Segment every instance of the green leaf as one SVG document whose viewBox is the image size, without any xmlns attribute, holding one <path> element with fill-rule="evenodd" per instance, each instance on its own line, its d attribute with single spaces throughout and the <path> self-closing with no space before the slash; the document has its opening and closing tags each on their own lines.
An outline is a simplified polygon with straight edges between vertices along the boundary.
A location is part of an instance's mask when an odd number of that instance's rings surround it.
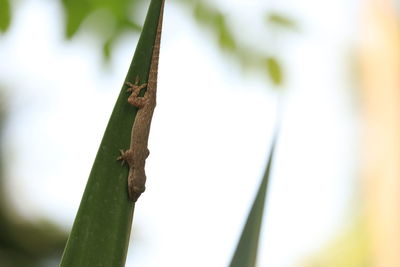
<svg viewBox="0 0 400 267">
<path fill-rule="evenodd" d="M 272 12 L 267 14 L 266 17 L 267 22 L 272 24 L 278 26 L 289 29 L 294 30 L 298 29 L 297 28 L 297 25 L 295 21 L 283 15 L 276 13 Z"/>
<path fill-rule="evenodd" d="M 231 53 L 237 51 L 237 46 L 236 41 L 233 34 L 227 25 L 225 16 L 217 10 L 209 6 L 205 3 L 201 1 L 196 1 L 193 10 L 194 17 L 200 22 L 205 25 L 209 28 L 216 34 L 218 42 L 220 48 Z"/>
<path fill-rule="evenodd" d="M 282 70 L 280 65 L 276 58 L 272 57 L 268 57 L 266 60 L 266 66 L 268 74 L 275 85 L 282 85 L 283 79 Z"/>
<path fill-rule="evenodd" d="M 9 27 L 11 21 L 11 17 L 10 4 L 8 0 L 0 0 L 0 33 L 4 33 Z"/>
<path fill-rule="evenodd" d="M 115 105 L 95 159 L 71 232 L 62 257 L 60 267 L 117 266 L 124 266 L 128 247 L 134 208 L 134 204 L 128 199 L 127 182 L 128 168 L 116 160 L 119 155 L 119 149 L 125 149 L 129 147 L 131 130 L 136 113 L 136 108 L 127 103 L 126 87 L 123 86 Z M 131 64 L 125 81 L 133 82 L 138 75 L 141 82 L 147 82 L 156 32 L 164 0 L 151 0 L 145 23 Z"/>
<path fill-rule="evenodd" d="M 66 21 L 66 26 L 65 33 L 67 38 L 69 39 L 73 37 L 76 33 L 80 27 L 85 18 L 89 15 L 91 11 L 91 7 L 89 2 L 86 0 L 62 0 L 65 9 Z"/>
<path fill-rule="evenodd" d="M 276 142 L 276 137 L 273 142 L 264 176 L 260 185 L 258 192 L 254 201 L 241 235 L 241 236 L 230 264 L 230 267 L 252 267 L 256 266 L 259 239 L 263 215 L 266 196 L 269 180 L 271 165 L 274 154 Z"/>
<path fill-rule="evenodd" d="M 234 51 L 236 48 L 236 43 L 233 35 L 229 29 L 226 23 L 225 17 L 222 14 L 218 13 L 215 17 L 215 26 L 218 31 L 218 37 L 219 43 L 221 48 L 231 51 Z"/>
<path fill-rule="evenodd" d="M 114 36 L 113 36 L 107 40 L 103 43 L 103 58 L 108 62 L 110 61 L 111 57 L 111 50 L 114 39 Z"/>
</svg>

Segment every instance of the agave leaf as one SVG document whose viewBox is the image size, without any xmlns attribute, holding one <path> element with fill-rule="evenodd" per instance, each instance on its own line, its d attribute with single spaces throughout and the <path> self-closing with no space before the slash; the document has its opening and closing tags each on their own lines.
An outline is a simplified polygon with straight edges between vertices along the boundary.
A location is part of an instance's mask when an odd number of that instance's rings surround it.
<svg viewBox="0 0 400 267">
<path fill-rule="evenodd" d="M 273 142 L 268 161 L 267 166 L 256 196 L 244 227 L 242 231 L 240 239 L 238 243 L 232 259 L 229 267 L 252 267 L 256 266 L 259 239 L 262 222 L 267 189 L 268 187 L 270 173 L 272 160 L 275 151 L 276 137 Z"/>
<path fill-rule="evenodd" d="M 128 199 L 127 182 L 128 168 L 123 166 L 116 160 L 119 155 L 119 149 L 125 149 L 129 147 L 131 130 L 137 109 L 127 103 L 127 96 L 126 87 L 122 86 L 120 94 L 116 102 L 98 151 L 68 240 L 63 255 L 60 267 L 114 266 L 124 266 L 128 247 L 134 208 L 134 204 Z M 138 44 L 125 81 L 134 82 L 137 75 L 142 82 L 147 82 L 155 37 L 159 19 L 162 13 L 164 0 L 151 0 L 148 12 Z"/>
</svg>

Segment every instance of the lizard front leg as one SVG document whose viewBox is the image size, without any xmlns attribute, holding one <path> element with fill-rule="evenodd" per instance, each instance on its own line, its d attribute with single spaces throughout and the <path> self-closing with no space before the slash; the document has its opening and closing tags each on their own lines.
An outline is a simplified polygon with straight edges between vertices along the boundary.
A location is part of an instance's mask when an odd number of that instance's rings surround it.
<svg viewBox="0 0 400 267">
<path fill-rule="evenodd" d="M 142 83 L 144 84 L 139 85 L 139 76 L 137 76 L 135 82 L 135 83 L 128 82 L 124 83 L 129 86 L 128 87 L 127 92 L 132 92 L 138 95 L 141 89 L 145 88 L 147 85 L 147 83 Z"/>
<path fill-rule="evenodd" d="M 125 83 L 129 86 L 127 90 L 129 92 L 131 92 L 131 94 L 128 98 L 128 102 L 132 105 L 138 108 L 139 108 L 143 107 L 146 103 L 147 102 L 147 98 L 146 95 L 143 97 L 139 97 L 140 90 L 146 87 L 147 85 L 147 83 L 142 83 L 144 84 L 139 85 L 139 79 L 137 76 L 135 83 L 136 84 L 133 84 L 129 82 Z"/>
</svg>

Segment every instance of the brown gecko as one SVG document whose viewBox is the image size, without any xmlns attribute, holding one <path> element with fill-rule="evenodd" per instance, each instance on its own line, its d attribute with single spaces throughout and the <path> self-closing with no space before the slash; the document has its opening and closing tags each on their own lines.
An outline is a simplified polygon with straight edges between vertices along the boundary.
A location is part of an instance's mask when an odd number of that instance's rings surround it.
<svg viewBox="0 0 400 267">
<path fill-rule="evenodd" d="M 148 83 L 139 84 L 139 77 L 136 78 L 135 85 L 129 82 L 125 83 L 130 87 L 126 90 L 132 94 L 128 97 L 128 102 L 132 105 L 138 108 L 135 120 L 132 128 L 130 148 L 126 151 L 120 150 L 121 154 L 118 160 L 128 163 L 129 167 L 128 184 L 128 189 L 129 197 L 134 203 L 145 190 L 146 175 L 145 172 L 145 161 L 149 154 L 148 145 L 148 141 L 151 123 L 154 110 L 156 103 L 157 78 L 160 44 L 162 24 L 163 8 L 164 3 L 162 3 L 161 10 L 152 55 L 148 79 Z M 147 87 L 144 97 L 139 97 L 140 90 Z"/>
</svg>

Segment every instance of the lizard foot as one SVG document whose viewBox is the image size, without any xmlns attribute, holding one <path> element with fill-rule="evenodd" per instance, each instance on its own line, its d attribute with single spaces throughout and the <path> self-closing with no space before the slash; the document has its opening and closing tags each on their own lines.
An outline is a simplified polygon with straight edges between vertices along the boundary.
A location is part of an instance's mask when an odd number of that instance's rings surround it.
<svg viewBox="0 0 400 267">
<path fill-rule="evenodd" d="M 130 82 L 126 82 L 125 84 L 129 86 L 128 87 L 127 92 L 131 92 L 137 96 L 139 94 L 140 90 L 146 87 L 147 85 L 147 83 L 142 83 L 144 84 L 139 85 L 139 77 L 137 76 L 134 84 Z"/>
<path fill-rule="evenodd" d="M 117 158 L 118 161 L 121 161 L 121 165 L 125 165 L 123 164 L 128 163 L 130 165 L 131 165 L 132 157 L 132 151 L 130 150 L 125 150 L 125 151 L 121 149 L 120 150 L 120 156 L 118 157 Z"/>
</svg>

